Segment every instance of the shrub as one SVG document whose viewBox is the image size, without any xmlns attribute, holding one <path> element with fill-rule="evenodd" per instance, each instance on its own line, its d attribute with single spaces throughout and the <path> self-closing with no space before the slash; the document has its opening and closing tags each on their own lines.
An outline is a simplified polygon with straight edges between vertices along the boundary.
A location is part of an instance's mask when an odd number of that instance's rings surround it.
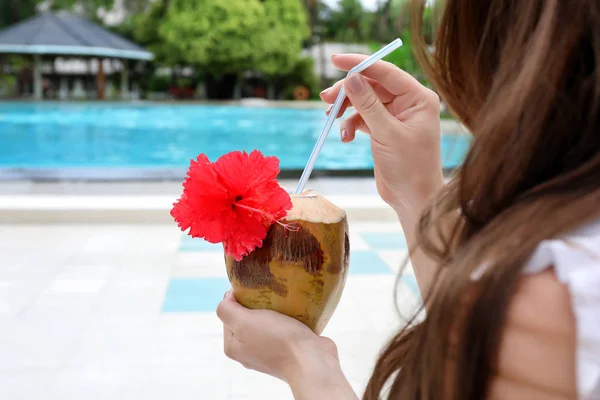
<svg viewBox="0 0 600 400">
<path fill-rule="evenodd" d="M 310 57 L 302 57 L 297 63 L 290 73 L 282 77 L 282 79 L 285 83 L 283 94 L 285 99 L 289 100 L 293 99 L 293 93 L 295 88 L 299 86 L 307 87 L 310 93 L 310 99 L 319 99 L 320 85 L 319 80 L 314 71 L 314 60 Z"/>
<path fill-rule="evenodd" d="M 168 90 L 169 88 L 171 79 L 169 77 L 165 76 L 164 76 L 155 75 L 150 78 L 148 85 L 148 90 L 151 92 L 164 92 Z"/>
</svg>

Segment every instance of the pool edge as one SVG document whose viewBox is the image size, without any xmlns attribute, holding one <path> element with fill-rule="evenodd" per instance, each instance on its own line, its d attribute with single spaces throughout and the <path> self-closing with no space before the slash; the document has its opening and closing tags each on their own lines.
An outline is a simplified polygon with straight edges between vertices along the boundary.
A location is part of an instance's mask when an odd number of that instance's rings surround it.
<svg viewBox="0 0 600 400">
<path fill-rule="evenodd" d="M 0 168 L 0 181 L 35 181 L 50 182 L 73 181 L 116 182 L 139 181 L 180 181 L 184 179 L 187 172 L 187 168 L 55 168 Z M 315 170 L 312 174 L 313 178 L 343 177 L 352 178 L 374 178 L 374 169 L 347 169 L 345 170 Z M 282 170 L 279 175 L 279 179 L 299 179 L 302 173 L 298 168 L 291 170 Z M 455 171 L 457 167 L 443 168 L 444 175 L 449 176 Z"/>
</svg>

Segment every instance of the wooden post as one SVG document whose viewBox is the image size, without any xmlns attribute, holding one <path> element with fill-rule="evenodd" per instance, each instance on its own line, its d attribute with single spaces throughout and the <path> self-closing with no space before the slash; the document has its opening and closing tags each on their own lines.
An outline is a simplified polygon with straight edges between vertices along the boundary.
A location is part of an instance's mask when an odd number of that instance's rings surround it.
<svg viewBox="0 0 600 400">
<path fill-rule="evenodd" d="M 104 100 L 105 98 L 105 86 L 106 81 L 104 72 L 103 63 L 103 58 L 99 58 L 98 61 L 97 83 L 97 87 L 98 99 L 100 100 Z"/>
<path fill-rule="evenodd" d="M 34 80 L 34 96 L 35 100 L 42 100 L 43 96 L 42 68 L 41 57 L 39 54 L 34 54 L 34 72 L 33 76 Z"/>
<path fill-rule="evenodd" d="M 122 69 L 121 74 L 121 94 L 122 100 L 129 100 L 129 80 L 128 67 L 127 60 L 123 59 L 124 60 L 121 60 Z"/>
</svg>

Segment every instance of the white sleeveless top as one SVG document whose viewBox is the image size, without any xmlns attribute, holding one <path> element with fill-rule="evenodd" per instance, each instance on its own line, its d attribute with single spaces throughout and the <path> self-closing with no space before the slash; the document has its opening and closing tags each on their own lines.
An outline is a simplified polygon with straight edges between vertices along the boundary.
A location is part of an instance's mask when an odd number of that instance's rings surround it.
<svg viewBox="0 0 600 400">
<path fill-rule="evenodd" d="M 582 227 L 560 239 L 543 241 L 533 254 L 525 267 L 524 272 L 530 274 L 538 273 L 553 266 L 558 279 L 568 287 L 571 295 L 573 311 L 576 319 L 576 326 L 578 339 L 577 348 L 577 384 L 579 397 L 586 400 L 600 399 L 600 219 L 593 223 Z"/>
</svg>

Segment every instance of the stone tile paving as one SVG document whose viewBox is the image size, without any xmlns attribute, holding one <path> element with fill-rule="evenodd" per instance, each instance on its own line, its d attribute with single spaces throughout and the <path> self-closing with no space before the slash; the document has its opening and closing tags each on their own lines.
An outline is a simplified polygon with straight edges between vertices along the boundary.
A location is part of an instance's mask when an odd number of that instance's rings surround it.
<svg viewBox="0 0 600 400">
<path fill-rule="evenodd" d="M 215 306 L 228 286 L 221 248 L 183 236 L 173 225 L 52 225 L 18 226 L 0 225 L 0 399 L 61 399 L 197 399 L 217 400 L 292 399 L 286 384 L 246 369 L 226 359 L 222 352 L 222 328 L 214 313 Z M 396 272 L 406 252 L 404 240 L 398 225 L 390 223 L 351 223 L 351 270 L 342 300 L 325 334 L 338 343 L 343 368 L 357 391 L 362 390 L 378 352 L 387 339 L 402 325 L 392 300 Z M 419 304 L 414 275 L 409 270 L 399 285 L 400 312 L 406 316 Z"/>
</svg>

